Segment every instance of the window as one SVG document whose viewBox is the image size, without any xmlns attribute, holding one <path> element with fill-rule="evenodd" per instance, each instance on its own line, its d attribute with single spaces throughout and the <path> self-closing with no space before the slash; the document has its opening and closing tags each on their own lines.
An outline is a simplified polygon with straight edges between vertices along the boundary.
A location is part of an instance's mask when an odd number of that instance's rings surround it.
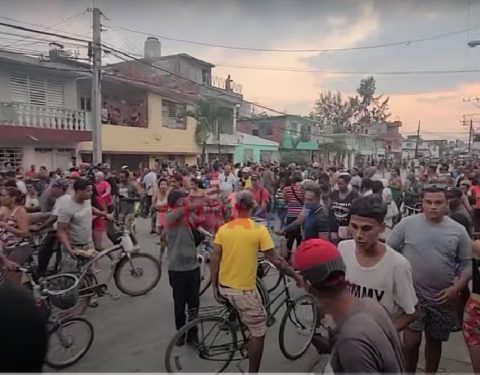
<svg viewBox="0 0 480 375">
<path fill-rule="evenodd" d="M 186 114 L 185 116 L 186 109 L 186 105 L 181 103 L 177 103 L 163 99 L 162 102 L 162 121 L 163 127 L 174 129 L 181 129 L 186 130 Z"/>
<path fill-rule="evenodd" d="M 266 137 L 271 136 L 273 135 L 273 131 L 272 124 L 268 123 L 260 123 L 259 126 L 259 133 L 261 137 Z"/>
<path fill-rule="evenodd" d="M 14 170 L 15 169 L 21 167 L 22 167 L 23 157 L 23 150 L 20 148 L 0 148 L 0 167 L 6 167 L 7 163 L 11 164 Z"/>
<path fill-rule="evenodd" d="M 33 75 L 25 73 L 12 73 L 10 76 L 10 89 L 12 101 L 20 103 L 42 106 L 59 107 L 64 107 L 64 82 L 60 80 Z"/>
<path fill-rule="evenodd" d="M 80 100 L 80 109 L 86 111 L 91 111 L 91 98 L 89 97 L 81 97 Z"/>
</svg>

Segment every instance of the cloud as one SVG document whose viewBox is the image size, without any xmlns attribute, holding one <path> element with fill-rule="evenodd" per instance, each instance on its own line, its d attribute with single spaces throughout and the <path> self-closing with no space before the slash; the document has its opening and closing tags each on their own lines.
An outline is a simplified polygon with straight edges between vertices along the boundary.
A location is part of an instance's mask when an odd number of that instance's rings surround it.
<svg viewBox="0 0 480 375">
<path fill-rule="evenodd" d="M 472 103 L 463 102 L 463 98 L 472 96 L 475 97 L 480 91 L 480 84 L 473 83 L 463 85 L 455 90 L 447 91 L 430 92 L 421 94 L 412 94 L 392 95 L 390 101 L 390 108 L 392 113 L 399 116 L 403 123 L 402 132 L 412 132 L 416 131 L 417 124 L 420 119 L 423 131 L 432 136 L 434 135 L 438 138 L 452 138 L 456 135 L 463 136 L 466 130 L 461 126 L 462 114 L 479 112 Z"/>
</svg>

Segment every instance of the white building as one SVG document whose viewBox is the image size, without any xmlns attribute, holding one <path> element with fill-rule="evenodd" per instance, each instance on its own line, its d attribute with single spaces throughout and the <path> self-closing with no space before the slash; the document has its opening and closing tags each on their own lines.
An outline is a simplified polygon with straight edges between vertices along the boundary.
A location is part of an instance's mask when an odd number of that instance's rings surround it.
<svg viewBox="0 0 480 375">
<path fill-rule="evenodd" d="M 417 135 L 413 136 L 409 136 L 401 143 L 402 155 L 402 159 L 411 159 L 428 157 L 429 158 L 440 158 L 440 147 L 437 143 L 437 141 L 433 141 L 423 140 L 421 137 L 418 141 L 418 147 L 417 144 Z M 414 154 L 417 149 L 417 155 Z"/>
<path fill-rule="evenodd" d="M 77 80 L 84 78 L 89 79 L 90 74 L 83 64 L 68 62 L 57 55 L 53 59 L 45 58 L 41 59 L 0 50 L 0 170 L 10 163 L 14 168 L 25 167 L 34 164 L 38 167 L 43 165 L 49 169 L 70 167 L 77 154 L 78 142 L 92 140 L 89 111 L 91 104 L 89 99 L 77 97 Z"/>
</svg>

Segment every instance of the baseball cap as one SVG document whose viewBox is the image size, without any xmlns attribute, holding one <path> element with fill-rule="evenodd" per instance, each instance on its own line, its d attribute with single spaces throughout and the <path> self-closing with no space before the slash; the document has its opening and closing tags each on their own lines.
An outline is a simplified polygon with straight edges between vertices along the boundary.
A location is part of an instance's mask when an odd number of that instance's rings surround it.
<svg viewBox="0 0 480 375">
<path fill-rule="evenodd" d="M 340 253 L 335 245 L 328 241 L 321 239 L 311 239 L 302 242 L 295 252 L 293 258 L 293 264 L 295 268 L 299 270 L 307 281 L 314 286 L 321 288 L 336 285 L 344 281 L 346 267 Z"/>
<path fill-rule="evenodd" d="M 320 163 L 316 162 L 314 162 L 313 164 L 312 162 L 312 167 L 315 168 L 316 168 L 320 167 Z"/>
</svg>

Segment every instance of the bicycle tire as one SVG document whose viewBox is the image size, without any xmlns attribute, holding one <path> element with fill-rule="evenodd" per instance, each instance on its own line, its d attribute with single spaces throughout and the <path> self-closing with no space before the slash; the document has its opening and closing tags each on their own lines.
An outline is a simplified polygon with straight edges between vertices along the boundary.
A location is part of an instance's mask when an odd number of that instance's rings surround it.
<svg viewBox="0 0 480 375">
<path fill-rule="evenodd" d="M 144 295 L 154 288 L 158 283 L 161 277 L 161 266 L 156 258 L 149 254 L 145 253 L 130 253 L 130 258 L 125 256 L 119 261 L 115 267 L 114 274 L 114 279 L 116 287 L 123 293 L 133 297 L 138 296 Z M 140 258 L 147 259 L 152 262 L 151 263 L 155 265 L 154 269 L 158 271 L 154 276 L 148 286 L 139 290 L 132 290 L 123 282 L 121 277 L 123 268 L 127 266 L 128 268 L 130 261 Z M 139 277 L 143 277 L 143 270 L 136 269 L 137 273 L 142 273 Z"/>
<path fill-rule="evenodd" d="M 165 354 L 165 370 L 169 373 L 177 373 L 183 369 L 174 369 L 173 365 L 176 361 L 176 358 L 171 358 L 173 349 L 176 347 L 176 342 L 185 337 L 190 329 L 197 327 L 200 323 L 209 321 L 218 323 L 221 327 L 220 330 L 224 331 L 228 330 L 232 337 L 232 344 L 236 348 L 238 343 L 237 339 L 237 335 L 235 330 L 230 322 L 218 316 L 210 316 L 205 316 L 197 318 L 188 323 L 178 330 L 174 336 L 173 336 L 168 345 Z M 219 373 L 224 371 L 232 361 L 236 351 L 232 349 L 229 355 L 223 364 L 217 372 Z"/>
<path fill-rule="evenodd" d="M 277 270 L 276 269 L 277 273 L 276 281 L 274 282 L 272 287 L 268 288 L 268 285 L 266 288 L 268 292 L 269 293 L 270 293 L 277 289 L 281 282 L 282 278 L 282 274 Z M 267 277 L 270 272 L 275 272 L 273 268 L 270 266 L 268 264 L 264 270 L 264 274 L 262 278 L 263 279 Z"/>
<path fill-rule="evenodd" d="M 68 360 L 62 362 L 58 362 L 54 361 L 49 357 L 50 351 L 50 346 L 46 354 L 45 361 L 48 366 L 55 369 L 60 369 L 65 368 L 72 365 L 76 363 L 87 353 L 91 346 L 93 342 L 94 338 L 94 329 L 92 324 L 86 319 L 82 317 L 74 317 L 63 321 L 56 325 L 54 327 L 49 333 L 49 347 L 50 345 L 50 338 L 54 335 L 56 331 L 63 327 L 73 324 L 76 322 L 82 322 L 87 328 L 89 332 L 89 338 L 85 347 L 76 355 Z"/>
<path fill-rule="evenodd" d="M 268 309 L 270 301 L 269 294 L 261 278 L 257 277 L 256 280 L 256 287 L 261 299 L 263 305 L 267 311 L 268 314 L 269 310 L 270 309 Z"/>
<path fill-rule="evenodd" d="M 202 296 L 210 286 L 211 284 L 211 274 L 210 270 L 209 259 L 206 257 L 204 257 L 205 261 L 205 264 L 200 264 L 201 270 L 200 290 L 199 295 Z M 205 275 L 202 271 L 203 267 L 207 266 L 208 272 L 208 277 L 207 281 L 203 281 L 203 279 Z"/>
<path fill-rule="evenodd" d="M 282 353 L 287 359 L 291 360 L 295 360 L 303 356 L 308 349 L 311 344 L 313 337 L 315 333 L 315 329 L 318 318 L 317 311 L 317 307 L 314 300 L 312 296 L 306 294 L 297 298 L 288 305 L 282 320 L 279 331 L 279 345 Z M 288 321 L 290 317 L 290 313 L 301 300 L 309 300 L 312 306 L 313 310 L 313 328 L 308 341 L 301 350 L 297 353 L 291 354 L 287 349 L 285 343 L 286 340 L 285 335 L 285 328 Z"/>
</svg>

